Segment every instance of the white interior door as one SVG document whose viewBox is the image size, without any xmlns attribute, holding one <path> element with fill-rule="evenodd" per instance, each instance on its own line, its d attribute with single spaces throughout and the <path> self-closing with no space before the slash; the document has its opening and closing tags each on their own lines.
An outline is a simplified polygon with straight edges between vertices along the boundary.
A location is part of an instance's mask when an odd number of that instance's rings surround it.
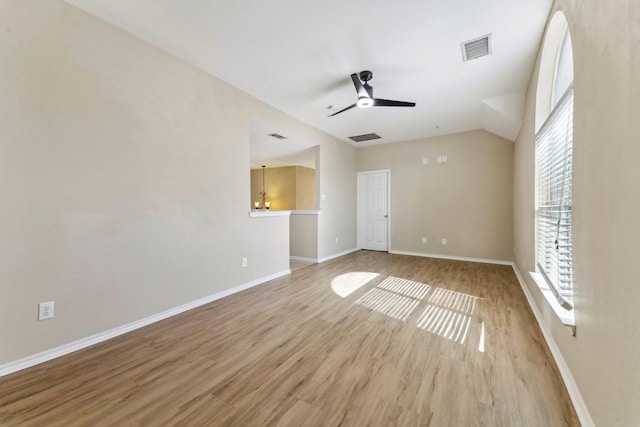
<svg viewBox="0 0 640 427">
<path fill-rule="evenodd" d="M 358 242 L 361 249 L 384 251 L 389 251 L 388 235 L 389 233 L 389 177 L 390 171 L 385 171 L 358 172 Z"/>
</svg>

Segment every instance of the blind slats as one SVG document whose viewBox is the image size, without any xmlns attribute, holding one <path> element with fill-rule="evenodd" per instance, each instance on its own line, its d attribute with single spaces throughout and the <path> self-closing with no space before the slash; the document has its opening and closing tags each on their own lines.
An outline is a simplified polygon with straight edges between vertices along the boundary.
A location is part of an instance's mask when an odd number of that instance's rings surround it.
<svg viewBox="0 0 640 427">
<path fill-rule="evenodd" d="M 573 115 L 573 89 L 569 88 L 541 129 L 536 137 L 536 164 L 537 186 L 536 214 L 538 267 L 558 296 L 573 306 L 572 244 L 571 233 L 572 215 L 571 202 L 572 181 Z"/>
</svg>

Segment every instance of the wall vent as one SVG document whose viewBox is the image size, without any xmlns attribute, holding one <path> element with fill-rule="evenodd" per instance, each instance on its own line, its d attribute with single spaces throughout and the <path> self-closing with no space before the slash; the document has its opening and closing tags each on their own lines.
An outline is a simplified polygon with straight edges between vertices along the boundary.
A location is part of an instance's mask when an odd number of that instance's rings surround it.
<svg viewBox="0 0 640 427">
<path fill-rule="evenodd" d="M 374 133 L 368 133 L 370 134 L 366 134 L 354 136 L 348 138 L 356 142 L 361 142 L 378 139 L 382 138 L 378 135 Z"/>
<path fill-rule="evenodd" d="M 287 137 L 281 135 L 276 133 L 272 133 L 267 135 L 280 140 L 284 139 L 287 139 Z"/>
<path fill-rule="evenodd" d="M 463 59 L 465 62 L 469 60 L 475 59 L 491 54 L 491 34 L 490 34 L 465 42 L 461 43 Z"/>
</svg>

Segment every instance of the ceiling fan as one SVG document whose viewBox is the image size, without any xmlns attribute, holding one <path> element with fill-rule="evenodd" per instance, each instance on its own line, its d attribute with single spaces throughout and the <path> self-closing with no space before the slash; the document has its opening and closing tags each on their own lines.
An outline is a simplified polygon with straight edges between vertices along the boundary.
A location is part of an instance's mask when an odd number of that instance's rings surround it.
<svg viewBox="0 0 640 427">
<path fill-rule="evenodd" d="M 359 78 L 356 73 L 350 75 L 358 95 L 357 102 L 347 107 L 328 116 L 331 117 L 353 108 L 355 107 L 364 108 L 368 108 L 374 106 L 399 107 L 414 107 L 416 102 L 410 102 L 382 99 L 373 97 L 373 87 L 367 83 L 372 79 L 373 75 L 371 71 L 366 71 L 366 70 L 359 73 Z M 361 79 L 365 83 L 361 84 Z"/>
</svg>

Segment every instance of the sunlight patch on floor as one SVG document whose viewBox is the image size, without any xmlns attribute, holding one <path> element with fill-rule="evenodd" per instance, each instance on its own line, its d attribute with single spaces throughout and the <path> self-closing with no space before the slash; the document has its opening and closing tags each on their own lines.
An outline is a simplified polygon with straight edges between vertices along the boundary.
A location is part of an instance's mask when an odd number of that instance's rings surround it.
<svg viewBox="0 0 640 427">
<path fill-rule="evenodd" d="M 379 273 L 365 272 L 349 272 L 335 277 L 331 282 L 331 287 L 334 292 L 341 297 L 345 298 L 365 285 L 379 276 Z"/>
<path fill-rule="evenodd" d="M 425 284 L 395 277 L 389 276 L 385 280 L 369 291 L 355 303 L 358 304 L 394 318 L 405 321 L 424 297 L 427 295 L 431 287 Z"/>
<path fill-rule="evenodd" d="M 368 292 L 355 303 L 400 320 L 405 321 L 418 304 L 419 300 L 397 294 L 393 292 L 389 292 L 378 288 L 374 288 Z"/>
<path fill-rule="evenodd" d="M 422 283 L 399 278 L 390 276 L 379 284 L 377 288 L 388 290 L 393 292 L 420 300 L 424 298 L 431 288 L 431 286 Z"/>
<path fill-rule="evenodd" d="M 476 303 L 479 298 L 470 295 L 441 288 L 436 288 L 429 298 L 427 306 L 420 317 L 417 322 L 418 327 L 427 331 L 461 344 L 464 344 L 467 338 L 472 316 L 475 310 Z"/>
<path fill-rule="evenodd" d="M 426 306 L 416 322 L 418 328 L 460 344 L 466 343 L 477 304 L 481 298 L 472 295 L 432 286 L 419 282 L 392 276 L 388 276 L 374 287 L 370 289 L 354 303 L 399 320 L 405 322 L 422 301 L 426 300 Z M 356 291 L 377 278 L 380 274 L 368 272 L 351 272 L 335 277 L 332 281 L 331 287 L 335 293 L 344 298 Z M 482 321 L 478 351 L 485 352 L 485 327 Z"/>
</svg>

